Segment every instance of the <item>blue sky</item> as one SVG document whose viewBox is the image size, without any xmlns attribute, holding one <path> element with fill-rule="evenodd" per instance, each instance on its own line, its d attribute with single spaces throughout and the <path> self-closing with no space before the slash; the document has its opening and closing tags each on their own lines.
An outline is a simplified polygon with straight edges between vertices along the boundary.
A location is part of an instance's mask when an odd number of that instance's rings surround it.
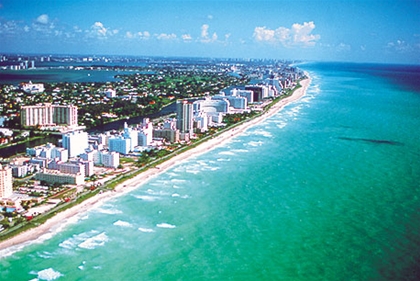
<svg viewBox="0 0 420 281">
<path fill-rule="evenodd" d="M 0 0 L 0 52 L 17 53 L 39 53 L 105 55 L 183 56 L 204 57 L 265 58 L 328 61 L 346 61 L 420 64 L 420 0 L 368 0 L 338 1 L 332 0 L 292 1 L 274 0 L 270 1 L 208 0 L 167 0 L 142 1 L 125 0 Z"/>
</svg>

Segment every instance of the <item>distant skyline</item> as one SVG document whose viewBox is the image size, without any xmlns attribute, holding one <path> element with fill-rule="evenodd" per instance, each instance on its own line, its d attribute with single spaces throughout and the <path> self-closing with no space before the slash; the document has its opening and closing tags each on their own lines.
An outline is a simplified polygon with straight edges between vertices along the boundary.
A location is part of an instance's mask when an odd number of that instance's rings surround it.
<svg viewBox="0 0 420 281">
<path fill-rule="evenodd" d="M 398 63 L 420 64 L 420 0 L 368 0 L 338 1 L 332 0 L 316 1 L 291 1 L 273 0 L 269 1 L 209 0 L 197 1 L 173 0 L 169 1 L 99 0 L 0 0 L 0 53 L 26 53 L 104 55 L 175 56 L 231 58 L 256 58 L 331 61 Z"/>
</svg>

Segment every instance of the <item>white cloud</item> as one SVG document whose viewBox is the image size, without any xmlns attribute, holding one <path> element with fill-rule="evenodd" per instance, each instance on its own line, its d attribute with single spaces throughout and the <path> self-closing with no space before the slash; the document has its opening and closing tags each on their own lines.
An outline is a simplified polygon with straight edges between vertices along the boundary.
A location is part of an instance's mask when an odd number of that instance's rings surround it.
<svg viewBox="0 0 420 281">
<path fill-rule="evenodd" d="M 146 39 L 150 38 L 150 33 L 148 31 L 144 31 L 142 35 L 143 40 L 144 39 Z M 141 34 L 141 32 L 138 33 Z"/>
<path fill-rule="evenodd" d="M 36 19 L 36 23 L 47 25 L 49 21 L 49 18 L 47 14 L 43 14 L 41 15 Z"/>
<path fill-rule="evenodd" d="M 337 51 L 342 52 L 349 51 L 351 50 L 351 46 L 347 44 L 343 43 L 339 43 L 341 44 L 337 45 L 337 48 L 336 46 Z"/>
<path fill-rule="evenodd" d="M 316 41 L 320 39 L 320 35 L 316 34 L 311 34 L 315 27 L 315 25 L 312 21 L 310 22 L 305 22 L 302 24 L 297 23 L 293 24 L 291 28 L 281 27 L 274 29 L 269 29 L 265 27 L 255 27 L 253 36 L 255 40 L 261 42 L 280 43 L 287 47 L 297 46 L 308 47 L 316 45 Z"/>
<path fill-rule="evenodd" d="M 208 33 L 209 25 L 205 24 L 203 24 L 201 28 L 201 37 L 204 38 L 208 38 Z"/>
<path fill-rule="evenodd" d="M 107 32 L 107 30 L 101 22 L 95 22 L 94 25 L 92 25 L 91 29 L 99 35 L 104 36 L 106 36 Z"/>
<path fill-rule="evenodd" d="M 100 22 L 95 22 L 90 28 L 90 29 L 86 31 L 86 35 L 89 37 L 101 39 L 106 39 L 109 37 L 107 36 L 112 36 L 118 33 L 120 31 L 116 29 L 112 30 L 104 26 L 104 24 Z"/>
<path fill-rule="evenodd" d="M 172 33 L 170 34 L 162 33 L 160 34 L 155 34 L 155 37 L 159 40 L 173 40 L 177 38 L 176 34 Z"/>
<path fill-rule="evenodd" d="M 131 39 L 135 37 L 136 36 L 131 33 L 132 32 L 127 31 L 126 34 L 126 38 L 127 38 Z"/>
<path fill-rule="evenodd" d="M 132 33 L 134 32 L 127 31 L 125 34 L 125 38 L 132 39 L 136 39 L 136 38 L 144 40 L 149 39 L 150 35 L 151 34 L 147 31 L 141 32 Z"/>
<path fill-rule="evenodd" d="M 189 42 L 190 40 L 191 42 L 192 38 L 190 34 L 183 34 L 181 38 L 185 41 Z"/>
<path fill-rule="evenodd" d="M 413 48 L 409 44 L 402 40 L 398 40 L 394 42 L 389 42 L 386 47 L 387 47 L 388 50 L 395 51 L 401 53 L 403 53 L 411 51 Z"/>
<path fill-rule="evenodd" d="M 315 45 L 315 41 L 320 39 L 320 35 L 315 35 L 310 33 L 315 29 L 315 25 L 312 21 L 310 22 L 306 22 L 305 21 L 303 25 L 297 24 L 298 23 L 292 25 L 291 33 L 293 37 L 293 43 L 298 44 L 302 44 L 305 46 L 313 46 Z"/>
<path fill-rule="evenodd" d="M 218 36 L 217 35 L 214 31 L 213 35 L 210 38 L 208 30 L 209 29 L 209 25 L 207 24 L 203 24 L 201 28 L 201 37 L 200 41 L 204 43 L 208 43 L 217 41 Z"/>
</svg>

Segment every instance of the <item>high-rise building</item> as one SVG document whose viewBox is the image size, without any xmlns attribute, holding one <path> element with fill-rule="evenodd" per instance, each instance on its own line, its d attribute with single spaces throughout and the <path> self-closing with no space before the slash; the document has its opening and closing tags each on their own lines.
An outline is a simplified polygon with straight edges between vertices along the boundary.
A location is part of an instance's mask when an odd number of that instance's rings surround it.
<svg viewBox="0 0 420 281">
<path fill-rule="evenodd" d="M 21 111 L 21 122 L 22 126 L 28 127 L 33 126 L 41 126 L 64 125 L 73 126 L 77 125 L 77 107 L 73 105 L 55 105 L 47 103 L 48 104 L 42 104 L 30 106 L 22 106 Z"/>
<path fill-rule="evenodd" d="M 115 152 L 108 152 L 102 151 L 104 152 L 100 152 L 101 156 L 101 164 L 105 165 L 103 166 L 106 167 L 116 168 L 119 166 L 120 162 L 120 157 L 119 153 Z"/>
<path fill-rule="evenodd" d="M 13 187 L 12 172 L 12 168 L 11 168 L 7 166 L 2 166 L 0 163 L 0 198 L 9 198 L 13 193 Z"/>
<path fill-rule="evenodd" d="M 129 153 L 131 145 L 131 140 L 129 139 L 127 139 L 121 136 L 116 136 L 118 137 L 113 137 L 109 138 L 109 151 L 113 151 L 118 152 L 125 155 Z"/>
<path fill-rule="evenodd" d="M 149 120 L 149 118 L 144 118 L 141 126 L 139 131 L 138 132 L 138 145 L 141 146 L 147 146 L 151 144 L 153 140 L 153 125 Z"/>
<path fill-rule="evenodd" d="M 123 137 L 130 140 L 130 151 L 134 151 L 134 149 L 137 145 L 138 147 L 138 131 L 128 127 L 127 123 L 125 121 L 124 126 L 124 130 Z"/>
<path fill-rule="evenodd" d="M 179 129 L 180 133 L 183 134 L 189 134 L 193 133 L 193 103 L 189 101 L 185 100 L 179 100 L 181 101 L 177 101 L 177 129 Z"/>
<path fill-rule="evenodd" d="M 85 151 L 89 146 L 88 140 L 88 136 L 87 132 L 77 131 L 79 132 L 73 132 L 65 134 L 62 135 L 62 144 L 64 148 L 68 150 L 68 157 L 75 157 L 85 152 Z"/>
</svg>

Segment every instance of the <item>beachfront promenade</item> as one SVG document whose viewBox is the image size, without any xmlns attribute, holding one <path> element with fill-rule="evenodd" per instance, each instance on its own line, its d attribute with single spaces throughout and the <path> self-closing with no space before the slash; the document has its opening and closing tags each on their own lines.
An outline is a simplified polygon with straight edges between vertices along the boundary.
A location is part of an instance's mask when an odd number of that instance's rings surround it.
<svg viewBox="0 0 420 281">
<path fill-rule="evenodd" d="M 37 226 L 10 238 L 4 241 L 0 242 L 0 251 L 7 251 L 8 247 L 12 253 L 14 247 L 22 247 L 38 239 L 47 239 L 42 235 L 59 230 L 70 222 L 70 218 L 90 210 L 93 207 L 99 204 L 103 204 L 107 199 L 122 195 L 135 189 L 145 182 L 161 173 L 163 173 L 175 165 L 193 156 L 207 152 L 221 144 L 242 133 L 252 126 L 262 122 L 282 109 L 288 104 L 300 99 L 306 93 L 311 81 L 310 77 L 301 81 L 290 96 L 278 100 L 270 105 L 268 109 L 255 117 L 221 131 L 212 136 L 207 137 L 192 145 L 167 156 L 164 158 L 157 159 L 158 163 L 153 162 L 147 167 L 138 171 L 131 171 L 136 174 L 132 177 L 126 175 L 127 180 L 120 180 L 118 185 L 114 187 L 113 191 L 99 193 L 70 208 L 64 210 L 60 212 L 55 211 L 56 214 L 44 223 Z"/>
</svg>

